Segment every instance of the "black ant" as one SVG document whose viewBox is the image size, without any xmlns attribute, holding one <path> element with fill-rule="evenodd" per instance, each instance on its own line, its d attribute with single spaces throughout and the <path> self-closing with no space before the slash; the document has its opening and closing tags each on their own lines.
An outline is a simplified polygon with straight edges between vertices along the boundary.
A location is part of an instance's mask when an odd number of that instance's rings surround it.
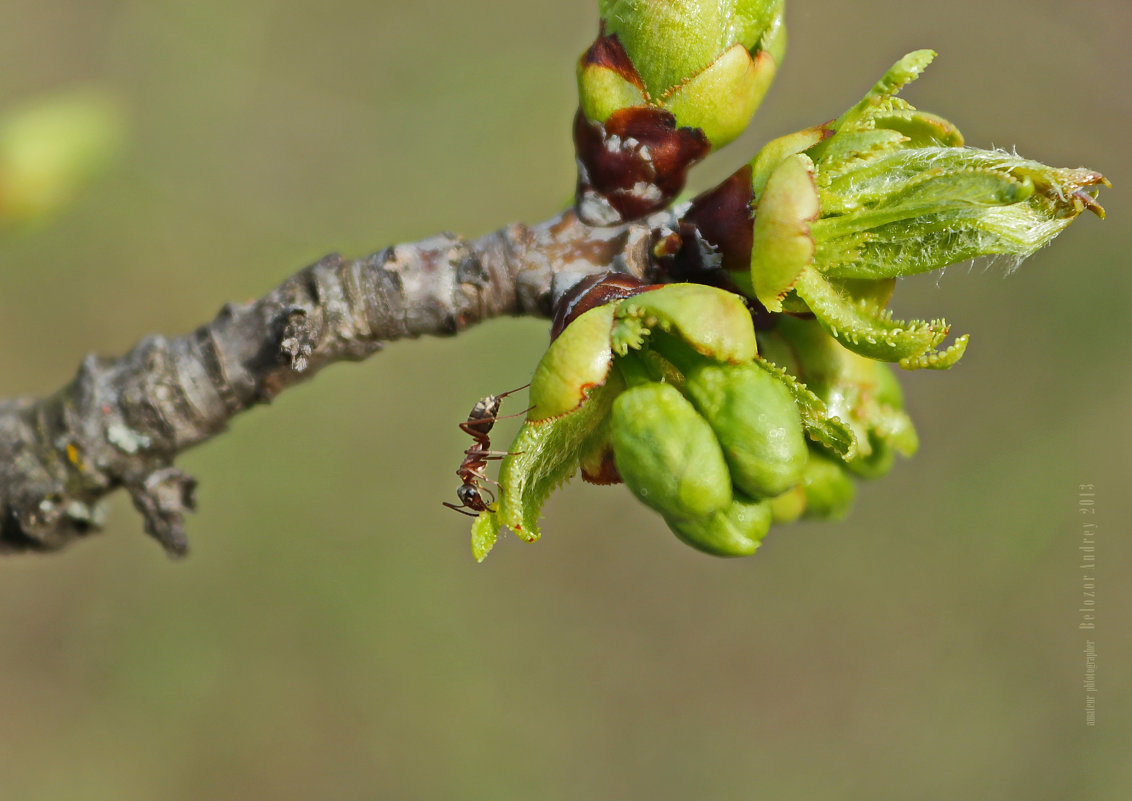
<svg viewBox="0 0 1132 801">
<path fill-rule="evenodd" d="M 444 506 L 473 517 L 489 508 L 495 501 L 495 494 L 480 485 L 480 481 L 490 481 L 484 474 L 488 461 L 501 459 L 510 454 L 491 451 L 489 433 L 497 420 L 502 419 L 498 414 L 502 399 L 529 386 L 529 384 L 497 395 L 489 395 L 477 401 L 470 412 L 466 421 L 459 424 L 459 428 L 474 439 L 474 443 L 466 449 L 464 458 L 456 473 L 463 483 L 456 492 L 460 505 L 443 501 Z M 513 417 L 529 410 L 504 417 Z M 485 502 L 484 495 L 489 497 Z"/>
</svg>

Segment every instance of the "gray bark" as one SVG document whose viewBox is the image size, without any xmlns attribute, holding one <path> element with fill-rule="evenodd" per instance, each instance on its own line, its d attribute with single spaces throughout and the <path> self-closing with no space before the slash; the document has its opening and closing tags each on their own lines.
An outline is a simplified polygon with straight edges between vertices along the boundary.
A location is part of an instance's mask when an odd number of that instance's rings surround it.
<svg viewBox="0 0 1132 801">
<path fill-rule="evenodd" d="M 584 275 L 615 269 L 642 277 L 648 268 L 650 231 L 668 220 L 664 215 L 641 223 L 605 228 L 589 228 L 568 212 L 535 227 L 513 224 L 473 242 L 448 233 L 353 260 L 331 255 L 293 275 L 262 298 L 243 305 L 225 305 L 215 319 L 182 337 L 148 336 L 117 360 L 87 355 L 73 380 L 50 397 L 0 400 L 0 554 L 28 551 L 54 551 L 99 529 L 103 520 L 99 500 L 116 488 L 125 488 L 145 520 L 145 529 L 173 556 L 188 552 L 184 515 L 193 508 L 195 480 L 172 465 L 177 454 L 224 431 L 228 420 L 337 361 L 364 359 L 394 340 L 425 335 L 451 336 L 478 322 L 502 315 L 550 316 L 555 299 Z"/>
</svg>

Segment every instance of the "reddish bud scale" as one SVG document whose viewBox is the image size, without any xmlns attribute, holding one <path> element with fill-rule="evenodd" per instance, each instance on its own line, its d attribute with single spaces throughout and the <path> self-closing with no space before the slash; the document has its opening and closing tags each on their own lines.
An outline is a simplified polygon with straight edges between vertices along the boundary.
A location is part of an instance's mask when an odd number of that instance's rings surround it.
<svg viewBox="0 0 1132 801">
<path fill-rule="evenodd" d="M 682 221 L 695 227 L 703 241 L 708 244 L 719 258 L 718 266 L 729 272 L 749 273 L 753 238 L 752 189 L 752 173 L 750 165 L 745 165 L 718 186 L 694 199 Z M 702 257 L 702 251 L 693 255 Z"/>
<path fill-rule="evenodd" d="M 661 288 L 662 284 L 649 284 L 633 276 L 622 273 L 609 272 L 590 276 L 583 279 L 562 296 L 556 307 L 551 329 L 551 341 L 555 340 L 570 322 L 585 312 L 598 306 L 617 301 L 648 291 Z M 622 480 L 615 464 L 611 447 L 607 444 L 600 452 L 593 454 L 582 462 L 582 477 L 586 482 L 601 485 L 620 484 Z"/>
<path fill-rule="evenodd" d="M 612 449 L 610 445 L 600 453 L 600 458 L 594 460 L 594 464 L 583 463 L 581 473 L 583 480 L 588 483 L 603 486 L 614 485 L 624 483 L 617 469 Z"/>
<path fill-rule="evenodd" d="M 610 35 L 605 34 L 605 24 L 604 19 L 601 23 L 601 32 L 589 49 L 584 53 L 581 59 L 582 68 L 589 66 L 602 67 L 610 69 L 635 86 L 644 94 L 646 90 L 638 72 L 632 63 L 619 38 L 616 34 Z"/>
<path fill-rule="evenodd" d="M 662 284 L 649 284 L 642 280 L 624 273 L 609 272 L 585 277 L 562 296 L 555 307 L 550 336 L 552 342 L 559 336 L 569 323 L 590 309 L 626 298 L 648 291 L 661 288 Z"/>
<path fill-rule="evenodd" d="M 680 220 L 677 231 L 657 240 L 654 251 L 663 275 L 671 281 L 697 283 L 717 287 L 742 296 L 753 314 L 756 329 L 762 330 L 773 326 L 772 315 L 756 300 L 747 296 L 733 279 L 733 275 L 746 276 L 749 272 L 753 242 L 752 173 L 750 165 L 745 165 L 716 187 L 696 197 Z"/>
<path fill-rule="evenodd" d="M 699 128 L 677 128 L 675 115 L 665 110 L 647 105 L 618 109 L 603 124 L 590 120 L 579 110 L 575 117 L 574 138 L 578 164 L 577 204 L 580 217 L 590 225 L 610 225 L 641 217 L 664 208 L 683 190 L 689 168 L 708 154 L 711 144 Z"/>
<path fill-rule="evenodd" d="M 739 291 L 728 273 L 749 273 L 752 244 L 753 221 L 750 203 L 752 194 L 751 169 L 747 164 L 715 188 L 695 198 L 679 222 L 678 231 L 657 242 L 654 252 L 666 276 L 672 280 L 707 284 L 735 292 Z"/>
</svg>

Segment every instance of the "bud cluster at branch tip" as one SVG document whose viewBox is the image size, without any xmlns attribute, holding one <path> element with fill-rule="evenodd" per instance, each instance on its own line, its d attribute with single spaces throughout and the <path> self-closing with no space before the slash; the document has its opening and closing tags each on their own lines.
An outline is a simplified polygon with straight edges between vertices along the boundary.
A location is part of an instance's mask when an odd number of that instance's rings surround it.
<svg viewBox="0 0 1132 801">
<path fill-rule="evenodd" d="M 578 168 L 577 202 L 580 218 L 593 225 L 609 225 L 644 216 L 667 206 L 683 188 L 689 167 L 740 135 L 763 98 L 781 62 L 785 47 L 784 0 L 605 0 L 600 3 L 601 31 L 578 65 L 579 106 L 574 129 Z"/>
<path fill-rule="evenodd" d="M 623 484 L 684 542 L 718 556 L 753 554 L 770 528 L 804 518 L 837 519 L 848 513 L 858 479 L 878 478 L 918 449 L 918 438 L 890 363 L 905 369 L 948 369 L 966 352 L 966 335 L 944 347 L 950 328 L 944 320 L 899 322 L 887 309 L 897 279 L 985 255 L 1017 263 L 1048 243 L 1085 210 L 1105 216 L 1095 196 L 1105 176 L 1086 168 L 1054 168 L 1004 151 L 969 148 L 955 126 L 896 97 L 935 58 L 924 49 L 900 59 L 857 104 L 835 120 L 775 139 L 721 184 L 695 198 L 652 230 L 652 284 L 617 272 L 583 279 L 557 302 L 548 349 L 533 372 L 527 418 L 500 465 L 498 502 L 487 505 L 473 523 L 473 553 L 482 561 L 505 527 L 527 542 L 538 540 L 540 508 L 553 490 L 577 471 L 592 484 Z M 611 1 L 601 3 L 602 33 L 579 64 L 580 109 L 576 121 L 579 215 L 590 225 L 610 224 L 650 214 L 673 201 L 691 164 L 740 133 L 765 91 L 783 50 L 782 2 Z"/>
<path fill-rule="evenodd" d="M 624 483 L 641 502 L 658 511 L 678 538 L 703 551 L 728 557 L 753 553 L 772 524 L 807 517 L 839 517 L 854 495 L 851 476 L 883 473 L 866 456 L 890 465 L 890 449 L 910 453 L 915 437 L 902 411 L 899 390 L 891 393 L 875 362 L 855 357 L 848 380 L 826 351 L 828 343 L 807 344 L 803 334 L 778 336 L 773 345 L 803 349 L 812 360 L 799 370 L 815 381 L 816 391 L 809 391 L 787 372 L 761 357 L 750 310 L 737 294 L 698 284 L 648 285 L 623 275 L 612 274 L 569 293 L 562 303 L 580 310 L 560 331 L 536 368 L 530 385 L 530 410 L 501 467 L 499 503 L 480 514 L 472 527 L 476 559 L 484 558 L 504 526 L 529 542 L 539 538 L 538 515 L 548 494 L 579 469 L 586 480 L 598 484 Z"/>
</svg>

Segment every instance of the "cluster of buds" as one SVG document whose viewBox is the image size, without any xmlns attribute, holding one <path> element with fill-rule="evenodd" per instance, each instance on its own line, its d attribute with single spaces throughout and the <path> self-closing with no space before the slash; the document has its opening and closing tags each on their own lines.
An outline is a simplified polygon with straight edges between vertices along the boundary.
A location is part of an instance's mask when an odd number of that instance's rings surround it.
<svg viewBox="0 0 1132 801">
<path fill-rule="evenodd" d="M 504 526 L 529 542 L 539 538 L 538 515 L 547 495 L 572 474 L 598 484 L 623 483 L 683 541 L 710 554 L 745 555 L 754 552 L 770 527 L 803 518 L 837 519 L 848 512 L 857 481 L 888 473 L 897 455 L 911 456 L 919 444 L 892 367 L 948 369 L 964 355 L 966 335 L 944 346 L 950 328 L 944 320 L 899 322 L 886 310 L 897 279 L 984 255 L 1019 261 L 1049 242 L 1086 209 L 1104 217 L 1094 189 L 1108 181 L 1093 170 L 1053 168 L 1006 152 L 972 149 L 949 121 L 916 109 L 896 95 L 930 63 L 935 53 L 917 50 L 896 63 L 861 101 L 835 120 L 776 139 L 727 180 L 654 223 L 652 284 L 615 273 L 584 280 L 559 300 L 552 329 L 552 343 L 533 374 L 527 418 L 501 466 L 499 502 L 488 505 L 473 523 L 473 553 L 482 560 Z M 603 33 L 581 64 L 582 108 L 578 118 L 579 215 L 600 225 L 647 214 L 671 202 L 690 163 L 741 131 L 782 55 L 782 3 L 646 2 L 603 2 Z M 705 14 L 703 27 L 676 25 L 687 6 Z M 703 100 L 734 90 L 747 101 L 726 103 Z M 641 131 L 666 131 L 653 140 Z"/>
<path fill-rule="evenodd" d="M 602 0 L 600 34 L 578 63 L 579 106 L 574 129 L 578 168 L 577 207 L 582 220 L 594 225 L 609 225 L 646 215 L 668 206 L 684 187 L 688 169 L 711 151 L 730 142 L 742 132 L 762 100 L 782 60 L 785 45 L 784 0 Z"/>
<path fill-rule="evenodd" d="M 482 560 L 504 525 L 529 542 L 539 538 L 538 515 L 550 491 L 579 469 L 591 484 L 625 483 L 638 499 L 661 514 L 677 537 L 702 551 L 725 556 L 750 555 L 772 525 L 803 517 L 833 518 L 845 514 L 855 492 L 851 474 L 878 475 L 891 465 L 891 453 L 915 450 L 915 435 L 903 411 L 899 388 L 885 365 L 850 354 L 807 322 L 756 334 L 751 310 L 738 294 L 699 284 L 649 285 L 625 275 L 611 274 L 584 280 L 565 297 L 553 330 L 557 335 L 533 374 L 528 415 L 501 470 L 499 505 L 478 516 L 473 529 L 474 553 Z M 794 353 L 806 354 L 804 366 L 791 361 Z M 797 381 L 804 374 L 812 389 Z"/>
</svg>

